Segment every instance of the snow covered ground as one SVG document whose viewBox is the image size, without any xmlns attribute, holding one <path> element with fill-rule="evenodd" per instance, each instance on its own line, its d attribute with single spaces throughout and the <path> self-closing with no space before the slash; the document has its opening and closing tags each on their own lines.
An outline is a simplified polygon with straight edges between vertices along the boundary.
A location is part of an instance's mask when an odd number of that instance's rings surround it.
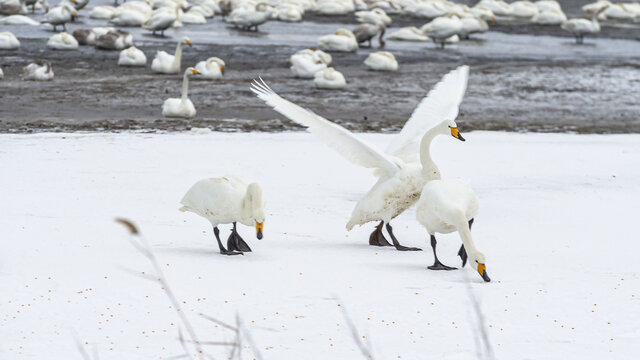
<svg viewBox="0 0 640 360">
<path fill-rule="evenodd" d="M 491 343 L 498 359 L 632 359 L 640 352 L 640 283 L 638 265 L 639 245 L 636 226 L 640 191 L 640 136 L 488 133 L 463 133 L 468 142 L 439 137 L 432 149 L 444 177 L 468 178 L 482 204 L 472 232 L 478 248 L 487 255 L 488 284 L 467 267 L 464 271 L 436 272 L 425 269 L 433 262 L 426 232 L 415 220 L 413 209 L 395 220 L 395 231 L 403 245 L 423 247 L 423 252 L 406 253 L 366 245 L 372 225 L 348 232 L 343 228 L 356 201 L 375 181 L 369 171 L 353 166 L 307 133 L 246 134 L 68 134 L 0 135 L 0 359 L 81 359 L 73 339 L 74 332 L 90 353 L 95 351 L 101 359 L 165 359 L 183 353 L 177 338 L 178 318 L 158 284 L 130 274 L 151 270 L 147 261 L 129 245 L 124 228 L 112 220 L 119 215 L 133 220 L 150 241 L 174 290 L 203 340 L 232 341 L 231 333 L 197 316 L 202 312 L 233 324 L 237 311 L 266 359 L 362 359 L 343 316 L 344 306 L 377 359 L 478 359 L 474 339 L 477 329 L 465 280 L 481 302 Z M 255 252 L 243 256 L 219 256 L 209 224 L 195 215 L 178 211 L 180 197 L 197 179 L 228 173 L 239 174 L 261 182 L 267 203 L 264 240 L 255 239 L 254 230 L 241 226 L 239 230 Z M 457 234 L 439 236 L 439 255 L 444 264 L 459 267 Z M 365 138 L 382 147 L 390 140 L 390 135 L 366 134 Z M 229 349 L 217 348 L 210 350 L 220 358 Z"/>
</svg>

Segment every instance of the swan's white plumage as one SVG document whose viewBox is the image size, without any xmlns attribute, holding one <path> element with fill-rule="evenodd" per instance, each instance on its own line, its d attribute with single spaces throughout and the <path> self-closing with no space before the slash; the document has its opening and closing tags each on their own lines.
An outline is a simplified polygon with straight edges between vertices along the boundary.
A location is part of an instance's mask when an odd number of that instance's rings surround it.
<svg viewBox="0 0 640 360">
<path fill-rule="evenodd" d="M 170 98 L 165 100 L 162 107 L 162 112 L 163 116 L 169 117 L 190 118 L 196 116 L 196 110 L 192 102 L 188 97 L 189 78 L 193 75 L 197 75 L 199 72 L 192 67 L 188 67 L 185 71 L 183 76 L 183 80 L 181 98 Z"/>
<path fill-rule="evenodd" d="M 77 40 L 72 36 L 65 32 L 55 34 L 50 37 L 46 45 L 49 48 L 57 50 L 73 50 L 78 49 L 79 45 Z"/>
<path fill-rule="evenodd" d="M 280 97 L 264 83 L 254 82 L 252 91 L 274 109 L 293 121 L 307 127 L 309 131 L 320 136 L 332 147 L 353 163 L 364 167 L 376 169 L 375 174 L 380 178 L 372 189 L 356 204 L 346 228 L 350 230 L 356 225 L 361 225 L 371 221 L 379 221 L 388 222 L 411 206 L 418 200 L 421 191 L 426 182 L 440 178 L 439 170 L 431 159 L 429 149 L 431 142 L 437 135 L 449 134 L 461 139 L 455 130 L 457 126 L 454 121 L 428 118 L 424 119 L 414 119 L 411 123 L 405 124 L 411 128 L 398 136 L 402 139 L 391 149 L 404 149 L 414 142 L 413 132 L 422 126 L 421 121 L 428 123 L 435 120 L 441 122 L 427 131 L 422 138 L 419 163 L 414 157 L 407 161 L 388 153 L 378 151 L 357 136 L 342 127 L 323 118 Z M 463 89 L 454 89 L 447 85 L 437 87 L 428 96 L 443 100 L 443 109 L 437 109 L 438 102 L 433 100 L 422 101 L 418 107 L 432 108 L 426 110 L 416 109 L 415 114 L 425 113 L 442 114 L 457 114 L 458 109 L 448 109 L 453 104 L 459 104 L 459 100 L 450 101 L 438 91 L 449 90 L 451 96 L 458 96 L 466 87 L 466 83 L 457 83 Z M 443 83 L 466 78 L 468 71 L 467 66 L 462 66 L 446 76 Z"/>
<path fill-rule="evenodd" d="M 346 81 L 343 74 L 331 67 L 327 68 L 319 71 L 314 74 L 314 84 L 317 88 L 326 89 L 343 89 L 346 85 Z"/>
<path fill-rule="evenodd" d="M 121 51 L 119 55 L 118 64 L 120 66 L 145 66 L 147 61 L 146 55 L 140 50 L 133 46 Z"/>
<path fill-rule="evenodd" d="M 382 71 L 398 71 L 398 63 L 393 54 L 389 52 L 382 51 L 372 53 L 365 59 L 364 64 L 369 68 L 373 70 Z"/>
<path fill-rule="evenodd" d="M 14 35 L 10 32 L 0 32 L 0 49 L 3 50 L 9 50 L 18 49 L 20 46 L 20 42 L 15 35 Z"/>
<path fill-rule="evenodd" d="M 22 15 L 11 15 L 4 18 L 0 19 L 0 24 L 7 25 L 25 25 L 36 26 L 40 24 L 40 23 L 26 16 Z"/>
<path fill-rule="evenodd" d="M 417 147 L 419 138 L 428 130 L 444 119 L 454 119 L 458 117 L 459 107 L 465 93 L 468 79 L 469 69 L 467 66 L 461 66 L 456 70 L 446 74 L 443 78 L 416 107 L 400 132 L 391 142 L 386 149 L 386 153 L 395 155 L 407 161 L 417 153 Z"/>
<path fill-rule="evenodd" d="M 192 212 L 205 218 L 215 227 L 221 224 L 226 224 L 234 222 L 239 222 L 247 226 L 251 226 L 264 222 L 264 202 L 261 188 L 258 184 L 237 176 L 228 175 L 223 177 L 200 180 L 189 189 L 182 199 L 180 211 L 187 211 Z"/>
<path fill-rule="evenodd" d="M 45 60 L 37 63 L 31 63 L 23 68 L 24 80 L 49 81 L 53 79 L 54 75 L 52 68 L 49 62 Z"/>
<path fill-rule="evenodd" d="M 158 51 L 155 57 L 152 62 L 151 67 L 153 71 L 160 73 L 171 74 L 175 74 L 180 72 L 181 59 L 182 55 L 182 50 L 183 44 L 191 45 L 190 40 L 186 37 L 185 37 L 179 41 L 176 48 L 175 55 L 171 55 L 164 51 Z"/>
<path fill-rule="evenodd" d="M 425 36 L 418 28 L 411 26 L 413 27 L 406 27 L 402 28 L 391 34 L 387 37 L 389 40 L 410 41 L 417 41 L 421 42 L 430 40 L 428 36 Z"/>
<path fill-rule="evenodd" d="M 328 35 L 320 37 L 318 41 L 320 47 L 324 50 L 332 51 L 351 52 L 355 51 L 359 48 L 355 35 L 350 31 L 346 29 L 338 29 L 335 34 Z"/>
<path fill-rule="evenodd" d="M 196 64 L 195 68 L 198 72 L 200 78 L 204 79 L 215 80 L 222 79 L 225 68 L 225 63 L 222 59 L 215 57 L 211 57 L 205 61 L 201 61 Z"/>
</svg>

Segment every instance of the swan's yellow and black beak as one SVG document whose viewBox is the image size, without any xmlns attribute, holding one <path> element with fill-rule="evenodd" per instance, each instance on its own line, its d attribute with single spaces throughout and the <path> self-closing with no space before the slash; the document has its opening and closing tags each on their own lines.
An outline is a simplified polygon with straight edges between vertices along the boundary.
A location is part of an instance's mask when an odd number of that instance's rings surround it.
<svg viewBox="0 0 640 360">
<path fill-rule="evenodd" d="M 456 127 L 449 127 L 451 132 L 451 134 L 453 137 L 462 141 L 466 141 L 465 140 L 460 133 L 458 128 Z"/>
<path fill-rule="evenodd" d="M 491 280 L 487 274 L 486 267 L 486 265 L 481 263 L 478 263 L 477 268 L 478 273 L 479 273 L 485 282 L 490 282 Z"/>
<path fill-rule="evenodd" d="M 192 45 L 190 40 L 187 40 L 186 43 L 187 45 L 191 46 Z"/>
<path fill-rule="evenodd" d="M 492 17 L 491 19 L 492 23 L 496 23 L 496 21 L 497 21 L 495 17 Z"/>
<path fill-rule="evenodd" d="M 225 67 L 223 66 L 221 66 L 220 69 L 223 74 L 225 70 Z"/>
<path fill-rule="evenodd" d="M 74 17 L 72 18 L 77 18 L 78 16 L 77 12 L 74 12 L 72 16 Z"/>
<path fill-rule="evenodd" d="M 257 237 L 260 241 L 263 237 L 263 221 L 262 223 L 256 222 L 256 229 Z"/>
<path fill-rule="evenodd" d="M 49 6 L 46 6 L 45 11 L 45 13 L 48 13 L 49 11 Z"/>
<path fill-rule="evenodd" d="M 195 69 L 193 69 L 192 72 L 193 75 L 197 75 L 200 73 Z"/>
</svg>

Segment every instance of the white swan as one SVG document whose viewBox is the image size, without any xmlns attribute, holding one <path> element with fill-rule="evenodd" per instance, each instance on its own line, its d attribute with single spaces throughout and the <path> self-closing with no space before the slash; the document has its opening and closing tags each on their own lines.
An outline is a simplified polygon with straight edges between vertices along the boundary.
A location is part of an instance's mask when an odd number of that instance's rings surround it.
<svg viewBox="0 0 640 360">
<path fill-rule="evenodd" d="M 295 77 L 302 78 L 313 78 L 317 72 L 326 69 L 328 65 L 332 62 L 332 56 L 323 51 L 314 48 L 310 48 L 299 51 L 290 58 L 289 60 L 292 65 L 290 68 Z"/>
<path fill-rule="evenodd" d="M 317 88 L 324 89 L 332 89 L 336 90 L 339 89 L 343 89 L 346 85 L 346 81 L 343 74 L 331 67 L 327 68 L 319 71 L 314 74 L 314 84 Z"/>
<path fill-rule="evenodd" d="M 470 15 L 465 15 L 460 19 L 461 23 L 461 30 L 458 35 L 464 39 L 468 39 L 471 34 L 487 32 L 489 28 L 488 24 L 483 17 L 485 16 L 477 17 Z M 492 22 L 496 22 L 495 18 L 491 17 Z"/>
<path fill-rule="evenodd" d="M 594 34 L 600 32 L 600 26 L 597 19 L 598 15 L 604 11 L 609 7 L 606 6 L 594 13 L 591 20 L 583 19 L 570 19 L 562 23 L 561 28 L 566 31 L 573 33 L 576 39 L 576 44 L 583 44 L 584 34 Z"/>
<path fill-rule="evenodd" d="M 538 15 L 539 11 L 538 7 L 529 1 L 517 1 L 510 4 L 512 9 L 511 16 L 521 18 L 531 18 Z"/>
<path fill-rule="evenodd" d="M 147 61 L 146 55 L 140 50 L 133 46 L 126 49 L 121 51 L 119 55 L 118 64 L 120 66 L 145 66 Z"/>
<path fill-rule="evenodd" d="M 116 8 L 111 6 L 95 6 L 89 13 L 89 17 L 93 19 L 96 19 L 109 20 L 116 15 Z"/>
<path fill-rule="evenodd" d="M 0 32 L 0 50 L 11 50 L 18 49 L 20 46 L 20 41 L 10 32 Z"/>
<path fill-rule="evenodd" d="M 534 23 L 542 25 L 559 25 L 566 21 L 567 19 L 566 15 L 561 10 L 553 9 L 551 10 L 543 10 L 531 20 Z"/>
<path fill-rule="evenodd" d="M 365 66 L 373 70 L 382 71 L 398 71 L 398 63 L 393 54 L 389 52 L 382 51 L 372 53 L 368 56 L 364 62 Z"/>
<path fill-rule="evenodd" d="M 109 21 L 110 23 L 121 26 L 126 26 L 137 27 L 141 26 L 150 18 L 149 14 L 133 8 L 125 8 L 117 8 L 113 17 Z"/>
<path fill-rule="evenodd" d="M 171 74 L 175 74 L 180 72 L 181 59 L 182 53 L 182 48 L 184 44 L 191 46 L 191 43 L 188 37 L 184 37 L 178 42 L 175 53 L 173 56 L 164 51 L 158 51 L 154 59 L 153 59 L 151 67 L 153 71 L 160 73 Z"/>
<path fill-rule="evenodd" d="M 384 10 L 377 8 L 367 11 L 359 11 L 355 12 L 356 20 L 361 23 L 367 23 L 375 25 L 381 23 L 387 26 L 391 25 L 392 19 L 386 14 Z"/>
<path fill-rule="evenodd" d="M 319 116 L 280 97 L 265 84 L 254 83 L 252 89 L 259 97 L 278 112 L 295 122 L 307 127 L 309 131 L 320 136 L 350 161 L 363 167 L 376 169 L 377 182 L 373 187 L 357 204 L 346 227 L 349 231 L 356 225 L 360 225 L 373 221 L 381 221 L 369 238 L 369 245 L 385 246 L 389 244 L 382 233 L 382 228 L 385 223 L 397 250 L 420 250 L 401 246 L 393 234 L 389 222 L 410 207 L 417 201 L 424 186 L 428 181 L 440 178 L 440 172 L 430 156 L 430 144 L 435 137 L 442 134 L 449 134 L 458 139 L 462 140 L 454 121 L 445 119 L 455 119 L 466 88 L 468 73 L 468 66 L 462 66 L 445 76 L 420 103 L 404 126 L 399 135 L 395 137 L 384 152 L 379 151 L 360 138 L 342 127 Z M 420 138 L 419 160 L 416 155 L 418 143 Z"/>
<path fill-rule="evenodd" d="M 79 45 L 77 40 L 72 36 L 65 32 L 63 32 L 51 36 L 48 41 L 46 45 L 49 48 L 57 50 L 74 50 L 78 49 Z"/>
<path fill-rule="evenodd" d="M 75 9 L 67 3 L 63 3 L 60 5 L 56 6 L 48 12 L 45 15 L 41 23 L 47 23 L 53 26 L 55 32 L 58 26 L 62 25 L 65 32 L 66 32 L 66 23 L 70 22 L 79 15 L 77 14 Z"/>
<path fill-rule="evenodd" d="M 54 75 L 51 65 L 48 61 L 44 60 L 35 63 L 31 63 L 25 67 L 23 69 L 24 80 L 49 81 L 53 79 Z"/>
<path fill-rule="evenodd" d="M 217 57 L 210 57 L 205 61 L 201 61 L 196 64 L 195 68 L 199 74 L 198 78 L 202 79 L 215 80 L 222 79 L 225 69 L 225 62 L 221 59 Z"/>
<path fill-rule="evenodd" d="M 444 49 L 446 43 L 449 38 L 462 32 L 462 22 L 458 16 L 450 15 L 436 18 L 421 28 L 424 34 L 430 37 L 435 43 L 439 43 L 441 48 Z"/>
<path fill-rule="evenodd" d="M 353 12 L 357 9 L 354 5 L 354 1 L 350 0 L 318 0 L 315 10 L 318 14 L 325 15 L 345 15 Z"/>
<path fill-rule="evenodd" d="M 261 25 L 270 20 L 273 13 L 273 8 L 266 3 L 262 2 L 257 4 L 253 8 L 249 7 L 239 7 L 232 11 L 225 20 L 225 21 L 243 29 L 250 31 L 253 27 L 254 31 L 258 31 L 258 26 Z"/>
<path fill-rule="evenodd" d="M 296 5 L 290 4 L 281 4 L 281 6 L 277 8 L 277 17 L 279 21 L 290 22 L 298 22 L 302 21 L 302 18 L 304 13 L 304 9 Z"/>
<path fill-rule="evenodd" d="M 40 24 L 40 23 L 26 16 L 22 15 L 11 15 L 4 18 L 0 19 L 0 24 L 7 25 L 26 25 L 35 26 Z"/>
<path fill-rule="evenodd" d="M 458 231 L 463 243 L 458 253 L 462 260 L 462 266 L 469 262 L 471 267 L 478 272 L 485 282 L 491 281 L 486 270 L 486 260 L 484 255 L 477 250 L 471 236 L 471 226 L 478 211 L 478 201 L 472 189 L 462 181 L 457 179 L 449 179 L 447 180 L 433 180 L 425 185 L 417 205 L 416 217 L 419 222 L 424 225 L 430 235 L 431 244 L 435 260 L 433 265 L 428 269 L 437 270 L 449 270 L 456 269 L 442 264 L 437 257 L 435 233 L 449 233 Z"/>
<path fill-rule="evenodd" d="M 540 12 L 545 11 L 554 10 L 558 10 L 562 11 L 560 4 L 557 1 L 553 0 L 539 0 L 534 3 L 534 4 L 538 9 Z"/>
<path fill-rule="evenodd" d="M 200 24 L 204 24 L 208 23 L 204 15 L 200 12 L 198 11 L 190 10 L 180 15 L 180 20 L 185 24 L 193 24 L 195 25 Z"/>
<path fill-rule="evenodd" d="M 402 28 L 391 34 L 387 37 L 389 40 L 404 41 L 410 41 L 423 42 L 428 41 L 431 39 L 422 33 L 418 28 L 411 26 L 413 27 L 406 27 Z"/>
<path fill-rule="evenodd" d="M 414 2 L 404 7 L 404 11 L 409 14 L 415 17 L 426 18 L 434 18 L 445 15 L 451 10 L 451 7 L 441 1 L 422 1 L 418 2 Z"/>
<path fill-rule="evenodd" d="M 4 78 L 4 74 L 2 69 L 0 66 L 0 79 L 3 79 Z"/>
<path fill-rule="evenodd" d="M 489 9 L 497 16 L 503 16 L 507 17 L 512 15 L 513 9 L 511 5 L 501 0 L 482 0 L 475 6 L 483 6 Z"/>
<path fill-rule="evenodd" d="M 323 50 L 345 52 L 355 52 L 358 48 L 358 43 L 354 34 L 350 31 L 346 29 L 338 29 L 335 34 L 328 35 L 322 36 L 319 40 L 319 45 Z"/>
<path fill-rule="evenodd" d="M 242 254 L 251 250 L 244 240 L 238 234 L 236 228 L 236 222 L 249 226 L 255 226 L 256 236 L 259 240 L 263 238 L 263 228 L 265 219 L 263 194 L 261 187 L 256 183 L 236 176 L 228 175 L 223 177 L 203 179 L 199 181 L 190 188 L 181 201 L 182 207 L 178 210 L 192 212 L 206 219 L 211 223 L 221 254 L 230 255 Z M 220 239 L 218 225 L 233 223 L 233 230 L 228 240 L 226 250 Z"/>
<path fill-rule="evenodd" d="M 166 117 L 193 118 L 196 114 L 196 110 L 192 102 L 188 97 L 188 93 L 189 77 L 199 74 L 197 70 L 189 66 L 184 72 L 182 90 L 181 98 L 170 98 L 164 101 L 162 108 L 162 115 Z"/>
<path fill-rule="evenodd" d="M 164 36 L 164 31 L 173 25 L 173 24 L 179 17 L 179 11 L 182 9 L 178 6 L 173 10 L 158 11 L 142 24 L 143 29 L 152 30 L 152 35 L 156 35 L 156 31 L 160 31 L 162 36 Z"/>
</svg>

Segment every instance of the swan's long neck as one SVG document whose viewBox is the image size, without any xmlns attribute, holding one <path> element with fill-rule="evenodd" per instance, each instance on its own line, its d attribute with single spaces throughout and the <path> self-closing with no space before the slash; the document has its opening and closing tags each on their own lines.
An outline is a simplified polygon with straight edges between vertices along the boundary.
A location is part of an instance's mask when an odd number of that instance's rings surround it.
<svg viewBox="0 0 640 360">
<path fill-rule="evenodd" d="M 466 219 L 462 218 L 460 224 L 457 224 L 457 229 L 462 241 L 466 251 L 468 252 L 466 253 L 474 255 L 478 253 L 478 251 L 472 239 L 471 233 Z"/>
<path fill-rule="evenodd" d="M 430 150 L 430 146 L 432 141 L 438 134 L 437 128 L 432 128 L 424 135 L 421 141 L 420 148 L 420 159 L 422 166 L 423 175 L 431 179 L 439 179 L 440 177 L 439 169 L 431 157 Z"/>
<path fill-rule="evenodd" d="M 188 90 L 189 80 L 189 76 L 188 74 L 184 74 L 183 80 L 182 91 L 182 95 L 181 99 L 183 102 L 187 100 L 188 98 Z"/>
<path fill-rule="evenodd" d="M 183 44 L 182 41 L 180 41 L 177 46 L 174 56 L 174 59 L 173 66 L 180 68 L 182 51 Z"/>
</svg>

